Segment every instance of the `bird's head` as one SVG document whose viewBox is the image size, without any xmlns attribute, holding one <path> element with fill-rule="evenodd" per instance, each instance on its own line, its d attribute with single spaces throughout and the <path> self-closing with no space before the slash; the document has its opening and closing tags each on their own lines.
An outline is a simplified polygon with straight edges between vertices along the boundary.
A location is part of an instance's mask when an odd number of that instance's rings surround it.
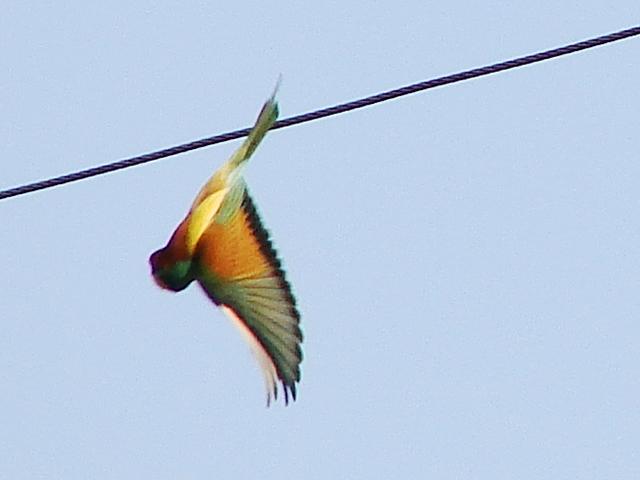
<svg viewBox="0 0 640 480">
<path fill-rule="evenodd" d="M 176 292 L 184 289 L 195 279 L 192 273 L 192 262 L 190 259 L 186 260 L 177 260 L 168 247 L 166 247 L 153 253 L 150 258 L 150 263 L 154 279 L 159 287 Z"/>
</svg>

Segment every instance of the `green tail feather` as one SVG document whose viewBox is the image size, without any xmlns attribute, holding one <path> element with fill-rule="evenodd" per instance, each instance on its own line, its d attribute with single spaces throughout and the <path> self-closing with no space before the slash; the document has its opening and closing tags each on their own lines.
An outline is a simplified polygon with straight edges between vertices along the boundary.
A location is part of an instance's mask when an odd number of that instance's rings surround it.
<svg viewBox="0 0 640 480">
<path fill-rule="evenodd" d="M 244 164 L 251 156 L 267 133 L 275 122 L 278 116 L 278 105 L 275 98 L 280 82 L 278 82 L 270 98 L 265 102 L 253 127 L 247 138 L 221 169 L 226 177 L 226 184 L 229 190 L 215 218 L 215 222 L 224 224 L 228 222 L 237 214 L 245 194 L 245 185 L 242 175 Z"/>
<path fill-rule="evenodd" d="M 237 167 L 249 159 L 265 136 L 277 119 L 279 113 L 278 106 L 275 96 L 279 87 L 279 80 L 271 96 L 263 106 L 261 111 L 250 133 L 239 149 L 233 155 L 228 161 L 229 165 L 232 169 Z"/>
</svg>

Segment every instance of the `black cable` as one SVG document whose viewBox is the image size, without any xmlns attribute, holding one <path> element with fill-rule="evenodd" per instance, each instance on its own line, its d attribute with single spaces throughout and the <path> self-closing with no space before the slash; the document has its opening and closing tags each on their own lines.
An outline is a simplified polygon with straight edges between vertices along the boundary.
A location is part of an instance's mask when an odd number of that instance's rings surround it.
<svg viewBox="0 0 640 480">
<path fill-rule="evenodd" d="M 573 53 L 627 38 L 640 34 L 640 25 L 632 28 L 558 48 L 503 62 L 442 77 L 418 83 L 331 107 L 277 121 L 272 128 L 273 130 L 311 121 L 371 105 L 432 88 L 475 78 Z M 181 145 L 120 161 L 6 190 L 0 192 L 0 200 L 76 181 L 145 163 L 246 136 L 250 132 L 250 127 L 239 130 L 191 142 Z"/>
</svg>

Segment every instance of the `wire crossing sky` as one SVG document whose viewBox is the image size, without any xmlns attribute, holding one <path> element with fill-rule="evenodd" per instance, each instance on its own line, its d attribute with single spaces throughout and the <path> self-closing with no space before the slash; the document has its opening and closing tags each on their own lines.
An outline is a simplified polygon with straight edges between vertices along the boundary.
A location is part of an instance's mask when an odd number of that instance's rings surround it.
<svg viewBox="0 0 640 480">
<path fill-rule="evenodd" d="M 283 119 L 274 124 L 273 130 L 287 127 L 342 113 L 436 87 L 459 82 L 539 62 L 635 36 L 640 35 L 640 25 L 628 29 L 557 48 L 495 64 L 421 82 L 360 99 L 331 107 Z M 221 143 L 246 136 L 250 132 L 250 127 L 191 142 L 166 149 L 73 173 L 5 190 L 0 192 L 0 200 L 25 194 L 131 167 L 212 145 Z"/>
</svg>

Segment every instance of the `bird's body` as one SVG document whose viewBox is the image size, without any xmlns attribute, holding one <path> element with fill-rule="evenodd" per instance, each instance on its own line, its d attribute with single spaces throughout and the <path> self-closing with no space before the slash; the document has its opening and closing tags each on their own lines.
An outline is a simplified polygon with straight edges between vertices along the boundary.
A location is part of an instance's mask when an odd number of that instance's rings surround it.
<svg viewBox="0 0 640 480">
<path fill-rule="evenodd" d="M 276 119 L 279 113 L 274 94 L 264 105 L 254 126 L 246 140 L 225 164 L 216 172 L 200 191 L 186 217 L 178 227 L 165 247 L 152 254 L 150 261 L 154 278 L 160 287 L 174 291 L 184 290 L 195 279 L 215 304 L 219 305 L 240 331 L 258 360 L 264 375 L 268 404 L 272 395 L 277 398 L 277 380 L 281 381 L 286 402 L 296 396 L 296 384 L 300 379 L 300 371 L 302 334 L 299 325 L 300 316 L 283 270 L 246 188 L 242 173 L 245 164 Z"/>
</svg>

